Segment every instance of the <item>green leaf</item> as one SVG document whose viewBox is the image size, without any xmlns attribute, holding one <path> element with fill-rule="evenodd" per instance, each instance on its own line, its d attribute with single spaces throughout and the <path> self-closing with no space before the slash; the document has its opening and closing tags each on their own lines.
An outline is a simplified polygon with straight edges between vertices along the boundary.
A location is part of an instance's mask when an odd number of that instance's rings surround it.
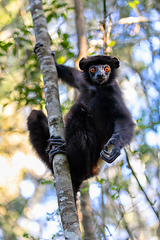
<svg viewBox="0 0 160 240">
<path fill-rule="evenodd" d="M 115 41 L 112 40 L 109 44 L 110 47 L 113 47 L 115 45 Z"/>
<path fill-rule="evenodd" d="M 135 8 L 139 3 L 140 2 L 136 0 L 132 2 L 128 2 L 128 4 L 131 8 Z"/>
<path fill-rule="evenodd" d="M 16 44 L 13 48 L 13 55 L 16 56 L 17 52 Z"/>
<path fill-rule="evenodd" d="M 155 201 L 154 203 L 152 202 L 149 203 L 153 206 L 154 204 L 155 206 Z"/>
<path fill-rule="evenodd" d="M 133 2 L 128 2 L 128 5 L 132 8 L 136 7 L 135 6 Z"/>
<path fill-rule="evenodd" d="M 5 43 L 1 41 L 0 44 L 0 48 L 6 52 L 7 52 L 8 48 L 14 44 L 10 42 L 6 43 Z"/>
<path fill-rule="evenodd" d="M 63 4 L 58 4 L 57 3 L 56 8 L 60 8 L 66 6 L 68 4 L 65 3 L 61 3 Z"/>
<path fill-rule="evenodd" d="M 25 233 L 24 232 L 23 237 L 28 238 L 29 238 L 29 234 L 27 233 Z"/>
<path fill-rule="evenodd" d="M 61 16 L 62 17 L 64 17 L 64 19 L 67 19 L 67 14 L 66 13 L 62 13 Z"/>
<path fill-rule="evenodd" d="M 56 2 L 56 0 L 53 0 L 51 4 L 52 5 L 54 5 Z"/>
<path fill-rule="evenodd" d="M 75 54 L 69 51 L 67 53 L 67 57 L 70 58 L 74 57 L 75 55 Z"/>
<path fill-rule="evenodd" d="M 53 181 L 48 180 L 45 180 L 41 181 L 41 184 L 53 184 Z"/>
<path fill-rule="evenodd" d="M 49 14 L 46 18 L 48 24 L 51 20 L 53 16 L 51 12 L 51 14 Z"/>
<path fill-rule="evenodd" d="M 74 10 L 74 7 L 67 7 L 67 10 Z"/>
<path fill-rule="evenodd" d="M 60 56 L 57 60 L 58 65 L 59 64 L 63 64 L 66 60 L 67 59 L 63 56 Z"/>
<path fill-rule="evenodd" d="M 53 12 L 51 13 L 46 17 L 47 23 L 51 21 L 52 18 L 56 18 L 57 20 L 58 17 L 56 13 L 57 12 Z"/>
<path fill-rule="evenodd" d="M 59 37 L 61 36 L 61 32 L 60 28 L 58 28 L 57 33 Z"/>
<path fill-rule="evenodd" d="M 102 178 L 103 179 L 98 180 L 98 181 L 102 186 L 103 182 L 107 181 L 106 180 Z"/>
<path fill-rule="evenodd" d="M 68 35 L 67 33 L 64 33 L 63 36 L 64 39 L 67 40 L 69 36 Z"/>
<path fill-rule="evenodd" d="M 134 4 L 137 5 L 140 3 L 138 0 L 134 0 Z"/>
</svg>

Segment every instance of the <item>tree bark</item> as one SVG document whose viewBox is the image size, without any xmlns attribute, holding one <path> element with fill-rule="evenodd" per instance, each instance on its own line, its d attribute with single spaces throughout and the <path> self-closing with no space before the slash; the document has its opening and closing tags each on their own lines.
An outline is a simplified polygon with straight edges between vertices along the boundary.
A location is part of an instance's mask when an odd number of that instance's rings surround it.
<svg viewBox="0 0 160 240">
<path fill-rule="evenodd" d="M 76 26 L 78 41 L 78 45 L 79 53 L 78 60 L 79 60 L 83 57 L 87 56 L 87 42 L 85 34 L 84 21 L 84 13 L 83 4 L 83 0 L 79 1 L 81 0 L 74 0 L 75 6 L 75 18 Z"/>
<path fill-rule="evenodd" d="M 35 34 L 37 44 L 35 50 L 43 75 L 46 106 L 51 135 L 59 135 L 64 139 L 64 130 L 61 109 L 59 101 L 58 87 L 57 82 L 57 74 L 54 59 L 53 59 L 50 47 L 50 37 L 48 33 L 47 27 L 47 23 L 45 18 L 41 0 L 30 0 L 30 8 L 32 16 Z M 75 203 L 73 195 L 71 180 L 70 176 L 68 163 L 65 155 L 61 154 L 57 154 L 54 158 L 53 165 L 55 181 L 55 185 L 58 199 L 59 209 L 60 214 L 65 237 L 65 239 L 70 240 L 80 240 L 82 239 L 78 222 L 78 215 L 77 215 Z"/>
<path fill-rule="evenodd" d="M 96 240 L 95 231 L 95 227 L 93 223 L 92 209 L 90 203 L 89 193 L 87 181 L 84 181 L 82 185 L 81 198 L 81 209 L 83 216 L 83 221 L 82 219 L 84 231 L 84 240 Z"/>
</svg>

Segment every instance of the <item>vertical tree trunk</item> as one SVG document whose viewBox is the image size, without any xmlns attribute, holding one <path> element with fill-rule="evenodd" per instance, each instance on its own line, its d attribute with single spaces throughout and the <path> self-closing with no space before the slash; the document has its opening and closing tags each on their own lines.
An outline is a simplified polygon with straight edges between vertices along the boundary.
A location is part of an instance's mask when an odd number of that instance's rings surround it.
<svg viewBox="0 0 160 240">
<path fill-rule="evenodd" d="M 84 15 L 83 0 L 79 1 L 81 0 L 74 0 L 75 6 L 75 12 L 76 18 L 75 16 L 76 27 L 78 39 L 78 45 L 79 53 L 78 60 L 79 60 L 83 57 L 87 56 L 87 42 L 85 34 L 84 21 Z"/>
<path fill-rule="evenodd" d="M 47 27 L 47 23 L 45 18 L 41 0 L 33 1 L 35 0 L 30 0 L 30 6 L 33 22 L 36 40 L 37 44 L 35 49 L 37 56 L 43 75 L 46 106 L 51 135 L 61 135 L 64 139 L 64 134 L 63 123 L 59 98 L 57 80 L 57 74 L 55 65 L 54 60 L 51 53 L 50 46 L 50 37 L 48 33 Z M 78 218 L 75 205 L 73 194 L 71 181 L 68 164 L 66 157 L 62 154 L 57 154 L 54 158 L 53 165 L 55 181 L 55 185 L 58 198 L 59 208 L 62 223 L 65 237 L 65 239 L 70 240 L 80 240 L 82 239 L 78 222 Z"/>
<path fill-rule="evenodd" d="M 89 193 L 87 181 L 84 181 L 82 185 L 81 198 L 81 209 L 83 217 L 83 221 L 84 235 L 84 240 L 96 240 L 95 231 L 95 227 L 93 223 L 92 209 L 90 203 Z"/>
</svg>

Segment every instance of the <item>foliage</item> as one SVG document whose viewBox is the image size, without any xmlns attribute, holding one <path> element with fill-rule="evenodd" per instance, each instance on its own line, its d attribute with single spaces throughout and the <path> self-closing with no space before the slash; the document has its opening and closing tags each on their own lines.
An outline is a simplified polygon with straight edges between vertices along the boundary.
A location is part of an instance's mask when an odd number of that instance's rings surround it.
<svg viewBox="0 0 160 240">
<path fill-rule="evenodd" d="M 90 193 L 96 228 L 97 239 L 141 239 L 158 239 L 158 231 L 159 221 L 158 217 L 160 204 L 159 174 L 160 122 L 159 106 L 160 102 L 160 86 L 159 82 L 160 74 L 160 60 L 159 56 L 160 46 L 159 36 L 160 14 L 160 7 L 158 2 L 152 1 L 106 1 L 107 6 L 106 31 L 108 31 L 109 22 L 111 18 L 111 31 L 109 35 L 108 42 L 110 53 L 121 60 L 121 69 L 119 81 L 128 105 L 136 122 L 135 137 L 131 146 L 127 148 L 127 152 L 122 152 L 122 157 L 102 172 L 99 179 L 90 181 Z M 45 105 L 44 98 L 42 76 L 33 50 L 35 42 L 30 15 L 28 11 L 28 3 L 14 0 L 0 1 L 1 10 L 0 17 L 1 32 L 0 37 L 0 111 L 1 151 L 0 158 L 2 170 L 0 181 L 1 186 L 0 211 L 1 215 L 0 220 L 1 228 L 0 239 L 18 239 L 18 236 L 31 239 L 44 238 L 45 228 L 50 229 L 49 225 L 43 217 L 35 218 L 30 216 L 31 208 L 35 208 L 37 200 L 45 205 L 50 195 L 56 196 L 50 177 L 40 185 L 39 176 L 31 167 L 21 167 L 19 162 L 17 163 L 18 169 L 14 174 L 14 161 L 18 161 L 17 154 L 20 154 L 21 161 L 31 154 L 29 145 L 27 141 L 26 127 L 24 123 L 31 107 L 44 109 Z M 56 59 L 58 63 L 68 63 L 72 65 L 78 54 L 73 5 L 70 0 L 62 1 L 44 1 L 44 9 L 52 41 L 52 50 L 56 52 Z M 104 44 L 102 30 L 102 23 L 104 19 L 102 1 L 94 0 L 85 2 L 86 32 L 88 43 L 88 55 L 103 53 Z M 17 187 L 24 179 L 29 179 L 38 189 L 32 198 L 24 198 Z M 31 231 L 20 224 L 22 215 L 26 221 L 36 224 L 32 226 L 40 226 L 41 230 Z M 62 101 L 62 110 L 65 115 L 73 101 L 69 94 L 71 90 L 69 89 L 68 98 Z M 60 228 L 58 215 L 56 214 L 54 221 L 55 233 L 50 234 L 48 238 L 55 237 L 57 240 Z M 145 21 L 140 21 L 141 17 L 145 17 Z M 4 184 L 4 179 L 8 179 Z M 45 198 L 43 193 L 47 193 Z M 6 176 L 5 170 L 7 165 Z"/>
</svg>

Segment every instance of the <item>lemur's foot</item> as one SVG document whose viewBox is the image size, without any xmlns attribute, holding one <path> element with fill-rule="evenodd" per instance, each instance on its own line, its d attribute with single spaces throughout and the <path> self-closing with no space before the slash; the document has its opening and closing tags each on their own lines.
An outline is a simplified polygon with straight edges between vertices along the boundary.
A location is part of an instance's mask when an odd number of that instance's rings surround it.
<svg viewBox="0 0 160 240">
<path fill-rule="evenodd" d="M 65 147 L 65 140 L 63 140 L 60 136 L 56 136 L 52 135 L 48 140 L 49 144 L 48 147 L 48 151 L 49 159 L 51 162 L 53 158 L 56 154 L 63 153 L 61 154 L 66 154 Z"/>
</svg>

